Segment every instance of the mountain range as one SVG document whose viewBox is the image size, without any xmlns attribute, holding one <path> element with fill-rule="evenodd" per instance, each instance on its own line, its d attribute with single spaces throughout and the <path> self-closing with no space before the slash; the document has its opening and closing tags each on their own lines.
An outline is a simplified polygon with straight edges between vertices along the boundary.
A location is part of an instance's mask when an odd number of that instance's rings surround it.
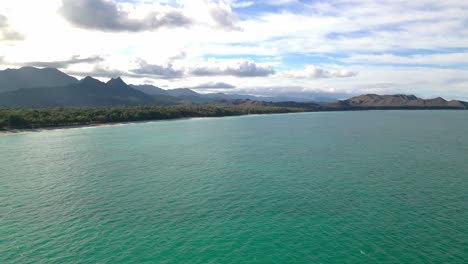
<svg viewBox="0 0 468 264">
<path fill-rule="evenodd" d="M 202 94 L 186 88 L 167 90 L 151 85 L 128 85 L 120 78 L 114 78 L 105 83 L 91 77 L 79 80 L 56 69 L 50 68 L 41 69 L 30 67 L 25 67 L 18 69 L 7 69 L 0 72 L 0 107 L 20 107 L 29 108 L 52 107 L 101 107 L 124 106 L 163 105 L 198 104 L 235 105 L 254 105 L 292 107 L 310 110 L 387 109 L 401 108 L 408 109 L 418 108 L 468 109 L 468 103 L 456 100 L 448 101 L 440 97 L 432 99 L 422 99 L 412 95 L 382 95 L 370 94 L 353 97 L 349 99 L 322 103 L 306 102 L 286 97 L 262 97 L 249 95 L 229 94 L 220 93 Z"/>
</svg>

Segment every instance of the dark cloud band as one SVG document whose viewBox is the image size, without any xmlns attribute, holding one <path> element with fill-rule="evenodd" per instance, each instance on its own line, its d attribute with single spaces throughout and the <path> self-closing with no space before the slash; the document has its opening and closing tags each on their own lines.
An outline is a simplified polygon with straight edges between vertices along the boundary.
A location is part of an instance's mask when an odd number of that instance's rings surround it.
<svg viewBox="0 0 468 264">
<path fill-rule="evenodd" d="M 62 0 L 62 5 L 59 11 L 67 21 L 75 25 L 82 28 L 94 30 L 117 32 L 121 31 L 136 32 L 154 30 L 163 27 L 181 27 L 191 24 L 191 20 L 178 11 L 160 12 L 162 13 L 153 12 L 141 19 L 131 19 L 129 13 L 120 9 L 117 4 L 109 0 Z"/>
<path fill-rule="evenodd" d="M 178 69 L 174 68 L 172 64 L 160 65 L 147 63 L 145 60 L 138 60 L 139 68 L 131 70 L 132 73 L 137 74 L 150 75 L 168 79 L 175 78 L 179 78 L 185 76 L 224 76 L 247 77 L 265 77 L 275 73 L 274 69 L 270 66 L 258 65 L 254 61 L 244 60 L 238 61 L 227 65 L 223 65 L 216 63 L 212 65 L 198 66 L 187 67 Z"/>
<path fill-rule="evenodd" d="M 84 63 L 85 64 L 90 64 L 103 61 L 104 59 L 100 56 L 85 57 L 83 58 L 77 55 L 71 57 L 71 58 L 67 60 L 53 61 L 42 61 L 20 62 L 9 62 L 4 60 L 3 57 L 0 57 L 0 63 L 8 65 L 25 66 L 43 67 L 50 68 L 65 68 L 71 65 Z"/>
</svg>

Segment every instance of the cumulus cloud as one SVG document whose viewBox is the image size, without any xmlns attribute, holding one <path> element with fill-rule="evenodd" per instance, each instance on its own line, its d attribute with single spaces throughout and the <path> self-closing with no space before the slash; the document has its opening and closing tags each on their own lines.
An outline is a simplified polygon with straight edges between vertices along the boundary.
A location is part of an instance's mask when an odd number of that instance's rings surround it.
<svg viewBox="0 0 468 264">
<path fill-rule="evenodd" d="M 14 30 L 10 25 L 6 16 L 0 14 L 0 40 L 15 41 L 24 39 L 24 36 L 20 33 Z"/>
<path fill-rule="evenodd" d="M 138 68 L 130 70 L 135 74 L 149 75 L 167 79 L 191 76 L 201 77 L 202 76 L 224 76 L 247 77 L 265 77 L 276 73 L 271 65 L 258 64 L 254 61 L 241 59 L 235 60 L 229 60 L 221 62 L 214 60 L 201 61 L 184 65 L 179 65 L 176 68 L 172 63 L 160 64 L 151 64 L 142 59 L 138 59 Z"/>
<path fill-rule="evenodd" d="M 138 61 L 139 67 L 136 69 L 131 70 L 132 73 L 137 74 L 156 76 L 160 78 L 167 78 L 167 79 L 180 77 L 184 75 L 184 70 L 182 69 L 176 69 L 171 63 L 158 65 L 159 64 L 150 64 L 146 61 L 141 59 L 139 60 Z"/>
<path fill-rule="evenodd" d="M 191 23 L 190 19 L 177 10 L 167 10 L 159 12 L 151 12 L 142 18 L 133 18 L 130 13 L 120 8 L 115 2 L 108 0 L 62 0 L 62 5 L 59 11 L 66 20 L 79 27 L 87 29 L 118 32 L 123 31 L 135 32 L 152 30 L 164 27 L 180 27 L 189 25 Z"/>
<path fill-rule="evenodd" d="M 236 86 L 223 82 L 207 82 L 209 83 L 203 83 L 189 88 L 192 89 L 223 89 L 232 89 L 236 88 Z"/>
<path fill-rule="evenodd" d="M 219 3 L 210 3 L 208 7 L 209 8 L 209 12 L 213 20 L 219 28 L 230 30 L 240 30 L 240 28 L 235 25 L 238 20 L 238 17 L 234 14 L 229 6 L 221 2 Z"/>
<path fill-rule="evenodd" d="M 197 76 L 211 76 L 224 75 L 228 76 L 245 77 L 263 77 L 271 75 L 275 73 L 274 68 L 270 65 L 257 64 L 255 61 L 249 60 L 239 59 L 241 60 L 232 60 L 224 62 L 209 61 L 208 63 L 204 63 L 190 69 L 190 74 Z"/>
<path fill-rule="evenodd" d="M 302 70 L 296 71 L 287 71 L 281 72 L 276 75 L 287 78 L 308 79 L 334 78 L 343 78 L 356 76 L 357 72 L 352 71 L 343 69 L 334 71 L 327 70 L 313 65 L 309 65 Z"/>
</svg>

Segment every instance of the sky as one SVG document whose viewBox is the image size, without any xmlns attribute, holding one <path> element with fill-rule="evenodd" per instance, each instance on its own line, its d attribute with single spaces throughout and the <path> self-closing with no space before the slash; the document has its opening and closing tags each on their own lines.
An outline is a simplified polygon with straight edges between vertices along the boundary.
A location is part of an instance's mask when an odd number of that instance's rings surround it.
<svg viewBox="0 0 468 264">
<path fill-rule="evenodd" d="M 200 92 L 215 92 L 238 93 L 268 96 L 304 94 L 328 94 L 340 97 L 367 93 L 388 94 L 413 94 L 425 98 L 441 96 L 447 99 L 468 99 L 468 0 L 321 0 L 163 0 L 159 1 L 141 0 L 0 0 L 0 69 L 28 66 L 57 68 L 80 79 L 88 75 L 104 80 L 120 76 L 129 84 L 151 84 L 165 89 L 192 88 Z"/>
</svg>

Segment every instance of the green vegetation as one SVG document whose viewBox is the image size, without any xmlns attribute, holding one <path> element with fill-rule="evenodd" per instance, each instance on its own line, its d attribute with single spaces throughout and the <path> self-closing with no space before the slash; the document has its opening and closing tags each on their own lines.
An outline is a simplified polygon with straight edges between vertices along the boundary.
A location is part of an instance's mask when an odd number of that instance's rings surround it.
<svg viewBox="0 0 468 264">
<path fill-rule="evenodd" d="M 17 129 L 30 129 L 63 126 L 88 125 L 95 124 L 125 122 L 174 119 L 178 118 L 201 117 L 214 117 L 256 114 L 281 113 L 300 112 L 305 110 L 297 108 L 266 106 L 149 106 L 145 107 L 122 107 L 100 108 L 52 108 L 30 109 L 0 109 L 0 130 Z"/>
</svg>

